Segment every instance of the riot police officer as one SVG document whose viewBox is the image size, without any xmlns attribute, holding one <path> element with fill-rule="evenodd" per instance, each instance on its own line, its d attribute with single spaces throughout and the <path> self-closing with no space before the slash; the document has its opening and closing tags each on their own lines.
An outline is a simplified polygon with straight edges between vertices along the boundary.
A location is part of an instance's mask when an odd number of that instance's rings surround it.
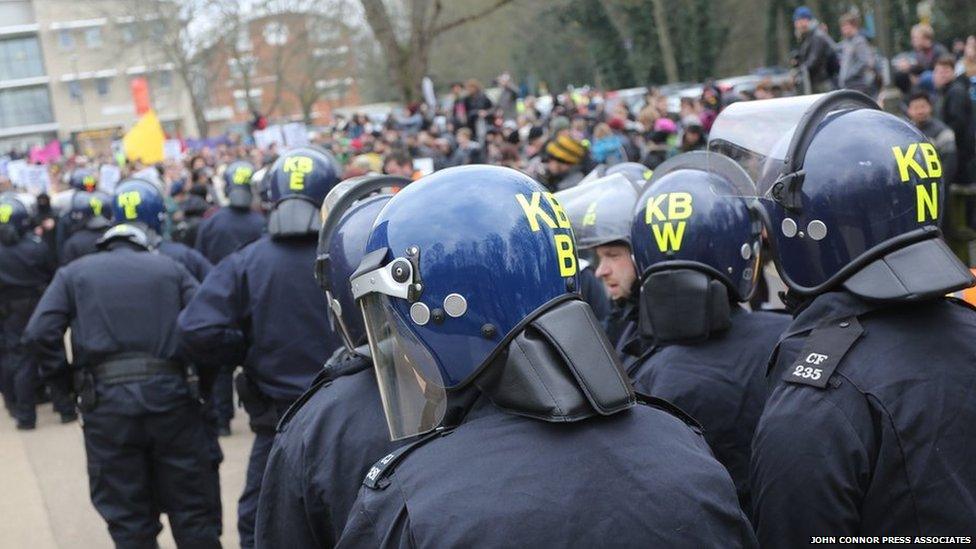
<svg viewBox="0 0 976 549">
<path fill-rule="evenodd" d="M 759 266 L 760 221 L 748 207 L 755 190 L 749 177 L 732 159 L 700 152 L 681 154 L 659 165 L 639 199 L 631 224 L 631 244 L 641 283 L 636 341 L 648 343 L 624 350 L 636 356 L 628 372 L 636 390 L 667 399 L 700 421 L 705 429 L 705 437 L 716 456 L 733 477 L 743 509 L 749 509 L 749 460 L 751 440 L 766 397 L 765 373 L 768 358 L 790 320 L 786 315 L 767 312 L 749 312 L 740 306 L 755 290 Z"/>
<path fill-rule="evenodd" d="M 161 528 L 159 513 L 166 512 L 175 541 L 181 547 L 219 547 L 220 520 L 217 487 L 201 406 L 178 348 L 176 317 L 198 286 L 186 269 L 168 257 L 150 252 L 150 237 L 140 226 L 123 224 L 108 230 L 99 245 L 104 251 L 78 259 L 60 269 L 42 297 L 23 337 L 50 367 L 61 367 L 61 348 L 65 329 L 70 325 L 74 360 L 72 367 L 78 382 L 92 503 L 105 520 L 116 547 L 154 547 Z"/>
<path fill-rule="evenodd" d="M 442 170 L 410 185 L 393 197 L 379 215 L 368 238 L 364 258 L 350 280 L 353 294 L 362 309 L 382 402 L 392 439 L 430 433 L 380 459 L 370 470 L 337 547 L 345 547 L 600 546 L 754 546 L 754 536 L 738 505 L 730 476 L 712 456 L 693 421 L 665 401 L 635 395 L 594 316 L 577 292 L 576 255 L 570 222 L 556 200 L 526 175 L 504 167 L 470 166 Z M 439 429 L 451 401 L 466 387 L 476 388 L 483 396 L 456 428 Z"/>
<path fill-rule="evenodd" d="M 253 167 L 247 161 L 236 161 L 227 166 L 223 173 L 229 205 L 221 208 L 210 217 L 203 220 L 196 231 L 195 249 L 215 265 L 228 255 L 242 246 L 259 238 L 264 231 L 265 221 L 262 215 L 252 210 L 252 184 Z M 221 367 L 214 383 L 213 398 L 220 434 L 225 436 L 230 434 L 230 423 L 234 415 L 232 374 L 235 365 L 226 365 Z"/>
<path fill-rule="evenodd" d="M 944 297 L 948 292 L 973 285 L 973 276 L 955 257 L 940 236 L 942 186 L 940 161 L 933 145 L 912 125 L 878 109 L 877 104 L 861 93 L 844 90 L 818 96 L 733 104 L 719 116 L 712 130 L 709 149 L 735 157 L 754 177 L 776 267 L 787 287 L 794 318 L 775 352 L 769 380 L 773 387 L 755 432 L 751 469 L 754 517 L 760 541 L 770 546 L 797 546 L 821 535 L 934 536 L 972 535 L 976 530 L 976 433 L 976 402 L 970 389 L 976 385 L 976 315 L 966 304 Z"/>
<path fill-rule="evenodd" d="M 316 263 L 316 276 L 328 299 L 330 319 L 344 342 L 321 371 L 309 390 L 289 409 L 279 424 L 262 483 L 256 526 L 256 545 L 260 547 L 332 547 L 339 537 L 364 476 L 374 461 L 403 443 L 390 441 L 369 352 L 361 313 L 353 300 L 348 280 L 361 261 L 367 237 L 374 221 L 391 195 L 381 193 L 387 189 L 404 187 L 411 182 L 406 178 L 382 175 L 356 178 L 342 182 L 330 191 L 322 205 L 323 220 Z"/>
<path fill-rule="evenodd" d="M 96 243 L 111 225 L 112 205 L 112 198 L 105 193 L 98 191 L 93 192 L 80 191 L 73 193 L 70 209 L 59 223 L 67 235 L 60 249 L 59 261 L 62 266 L 81 256 L 96 252 Z"/>
<path fill-rule="evenodd" d="M 198 282 L 202 282 L 212 267 L 209 261 L 194 249 L 180 243 L 167 240 L 162 237 L 162 226 L 166 211 L 163 195 L 159 188 L 151 182 L 139 179 L 128 179 L 117 185 L 113 201 L 113 218 L 116 223 L 139 224 L 148 234 L 151 246 L 160 253 L 168 256 L 185 266 Z"/>
<path fill-rule="evenodd" d="M 15 418 L 17 429 L 24 430 L 34 429 L 36 425 L 36 392 L 38 385 L 38 367 L 21 341 L 23 331 L 46 285 L 50 282 L 56 267 L 49 250 L 32 231 L 34 226 L 32 213 L 24 202 L 13 193 L 4 193 L 0 198 L 0 337 L 0 355 L 4 403 L 9 413 Z M 59 410 L 66 422 L 73 419 L 73 405 Z"/>
<path fill-rule="evenodd" d="M 628 326 L 636 320 L 637 276 L 631 253 L 629 223 L 641 187 L 620 172 L 602 177 L 555 194 L 573 225 L 581 255 L 588 254 L 596 262 L 593 274 L 603 282 L 605 292 L 611 299 L 609 310 L 601 319 L 611 343 L 617 348 L 630 336 Z M 581 286 L 585 300 L 592 303 L 594 299 L 588 298 L 586 273 L 591 267 L 581 269 Z"/>
<path fill-rule="evenodd" d="M 239 397 L 250 417 L 251 428 L 256 434 L 249 461 L 245 486 L 238 508 L 238 528 L 243 548 L 254 546 L 254 522 L 261 480 L 279 416 L 305 391 L 340 343 L 330 328 L 325 297 L 318 288 L 311 268 L 316 258 L 316 239 L 321 226 L 319 208 L 326 194 L 337 182 L 337 164 L 331 156 L 313 148 L 296 148 L 280 156 L 268 174 L 275 206 L 269 218 L 268 234 L 224 259 L 211 273 L 180 318 L 181 335 L 195 359 L 209 365 L 241 364 L 244 368 L 235 381 Z"/>
</svg>

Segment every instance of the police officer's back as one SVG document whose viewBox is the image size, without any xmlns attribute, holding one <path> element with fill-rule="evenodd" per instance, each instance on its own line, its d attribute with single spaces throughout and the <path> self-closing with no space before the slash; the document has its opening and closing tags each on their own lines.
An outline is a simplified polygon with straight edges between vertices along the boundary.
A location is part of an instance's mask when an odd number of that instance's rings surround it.
<svg viewBox="0 0 976 549">
<path fill-rule="evenodd" d="M 149 236 L 136 226 L 120 225 L 107 232 L 102 244 L 107 251 L 85 256 L 60 269 L 41 300 L 26 330 L 25 339 L 52 368 L 62 367 L 60 350 L 65 329 L 70 326 L 74 359 L 72 367 L 77 378 L 84 429 L 92 503 L 106 521 L 116 546 L 151 546 L 161 529 L 159 513 L 166 512 L 178 546 L 219 547 L 219 500 L 200 405 L 186 376 L 176 328 L 176 317 L 198 286 L 186 269 L 168 257 L 149 252 Z"/>
<path fill-rule="evenodd" d="M 253 167 L 243 160 L 231 164 L 223 171 L 229 204 L 221 208 L 211 216 L 203 220 L 198 229 L 194 247 L 206 257 L 211 263 L 216 264 L 225 257 L 242 246 L 259 238 L 264 230 L 265 224 L 264 216 L 252 210 L 253 201 L 251 180 L 253 173 Z"/>
<path fill-rule="evenodd" d="M 363 311 L 381 395 L 393 439 L 430 431 L 429 435 L 384 457 L 372 467 L 337 546 L 497 547 L 630 546 L 753 546 L 754 540 L 726 471 L 714 460 L 692 421 L 666 402 L 635 396 L 593 314 L 575 291 L 577 271 L 572 231 L 561 206 L 525 175 L 504 168 L 473 166 L 444 170 L 414 183 L 390 199 L 374 225 L 362 263 L 350 282 Z M 452 402 L 470 389 L 483 395 L 457 428 L 437 430 Z"/>
<path fill-rule="evenodd" d="M 749 509 L 749 456 L 753 434 L 766 397 L 765 375 L 768 358 L 790 320 L 786 315 L 763 312 L 750 313 L 740 306 L 754 292 L 759 264 L 760 228 L 758 217 L 750 211 L 747 199 L 755 195 L 749 176 L 730 159 L 701 152 L 681 154 L 660 165 L 641 196 L 631 224 L 631 240 L 641 281 L 638 330 L 625 352 L 636 354 L 625 361 L 636 390 L 669 400 L 703 424 L 707 442 L 734 479 L 743 509 Z M 737 191 L 738 184 L 746 187 L 747 195 Z"/>
<path fill-rule="evenodd" d="M 873 101 L 857 92 L 837 92 L 789 104 L 791 114 L 776 117 L 781 132 L 755 139 L 769 128 L 750 123 L 750 136 L 740 134 L 743 120 L 771 120 L 765 115 L 785 105 L 777 100 L 732 108 L 718 117 L 711 136 L 746 158 L 772 157 L 759 181 L 762 210 L 778 270 L 788 289 L 795 317 L 779 345 L 769 377 L 772 389 L 755 434 L 752 461 L 754 516 L 760 540 L 770 546 L 807 544 L 812 536 L 972 536 L 976 530 L 976 433 L 976 403 L 969 389 L 976 386 L 976 365 L 973 361 L 976 315 L 967 306 L 942 297 L 948 292 L 974 284 L 971 273 L 957 261 L 939 235 L 941 168 L 934 146 L 907 123 L 879 110 Z M 762 150 L 761 142 L 782 144 L 779 151 Z"/>
<path fill-rule="evenodd" d="M 111 204 L 112 198 L 105 193 L 99 192 L 75 191 L 71 198 L 71 207 L 68 213 L 59 220 L 59 226 L 67 235 L 59 251 L 59 264 L 64 265 L 81 256 L 96 252 L 96 243 L 111 225 L 112 209 Z"/>
<path fill-rule="evenodd" d="M 37 366 L 21 343 L 21 335 L 41 294 L 53 275 L 55 265 L 48 247 L 31 232 L 34 226 L 32 213 L 25 202 L 12 193 L 4 193 L 0 198 L 0 354 L 0 385 L 8 412 L 15 417 L 18 429 L 33 429 L 36 424 L 36 392 L 38 381 Z"/>
<path fill-rule="evenodd" d="M 338 345 L 338 339 L 329 326 L 325 299 L 315 281 L 311 267 L 316 257 L 316 240 L 320 226 L 319 207 L 326 194 L 337 181 L 335 160 L 329 155 L 313 148 L 297 148 L 281 156 L 269 172 L 275 207 L 270 217 L 268 234 L 224 259 L 209 275 L 180 319 L 180 332 L 195 360 L 210 365 L 243 365 L 243 370 L 235 384 L 256 435 L 249 462 L 245 488 L 238 506 L 238 527 L 243 548 L 253 546 L 254 521 L 262 476 L 279 415 L 306 390 Z"/>
</svg>

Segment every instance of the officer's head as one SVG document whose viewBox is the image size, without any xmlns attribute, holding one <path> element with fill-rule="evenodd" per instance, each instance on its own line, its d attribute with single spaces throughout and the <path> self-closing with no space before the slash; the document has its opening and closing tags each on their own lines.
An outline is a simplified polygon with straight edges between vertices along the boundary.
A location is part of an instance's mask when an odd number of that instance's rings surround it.
<svg viewBox="0 0 976 549">
<path fill-rule="evenodd" d="M 274 205 L 269 221 L 269 233 L 275 238 L 303 236 L 317 234 L 321 226 L 319 208 L 326 195 L 338 181 L 338 164 L 329 153 L 315 147 L 302 147 L 288 151 L 277 159 L 265 176 L 270 200 Z"/>
<path fill-rule="evenodd" d="M 703 152 L 692 152 L 677 156 L 660 165 L 640 197 L 631 222 L 631 239 L 634 257 L 640 277 L 640 320 L 642 332 L 662 339 L 689 340 L 703 339 L 729 326 L 730 302 L 748 300 L 756 286 L 759 263 L 761 225 L 757 214 L 750 208 L 755 192 L 753 184 L 746 173 L 732 160 Z"/>
<path fill-rule="evenodd" d="M 613 165 L 606 168 L 605 175 L 611 175 L 619 173 L 625 176 L 632 182 L 639 187 L 643 187 L 653 174 L 653 171 L 645 165 L 635 162 L 625 162 Z"/>
<path fill-rule="evenodd" d="M 941 162 L 933 145 L 912 124 L 879 110 L 874 102 L 859 92 L 841 91 L 821 95 L 733 104 L 718 117 L 711 133 L 709 149 L 733 158 L 755 179 L 761 212 L 779 273 L 792 292 L 802 295 L 815 295 L 841 287 L 863 298 L 881 300 L 911 300 L 940 295 L 973 284 L 972 276 L 944 244 L 939 228 L 944 197 Z"/>
<path fill-rule="evenodd" d="M 13 245 L 33 228 L 33 216 L 28 205 L 14 193 L 7 192 L 0 195 L 0 243 L 7 245 Z"/>
<path fill-rule="evenodd" d="M 130 247 L 140 250 L 148 251 L 152 249 L 152 239 L 146 231 L 143 224 L 137 223 L 120 223 L 107 230 L 96 243 L 96 247 L 100 250 L 105 250 L 110 248 L 113 244 L 120 243 L 124 243 Z"/>
<path fill-rule="evenodd" d="M 141 223 L 159 235 L 166 211 L 163 195 L 153 183 L 139 179 L 128 179 L 121 182 L 116 188 L 112 202 L 113 220 L 117 223 Z"/>
<path fill-rule="evenodd" d="M 112 216 L 112 197 L 106 193 L 99 191 L 92 192 L 78 191 L 72 197 L 69 214 L 70 223 L 73 231 L 83 228 L 97 229 L 109 227 Z"/>
<path fill-rule="evenodd" d="M 235 161 L 228 165 L 224 170 L 223 175 L 225 186 L 225 192 L 231 207 L 239 209 L 250 209 L 252 202 L 252 189 L 251 185 L 254 169 L 252 165 L 246 161 Z"/>
<path fill-rule="evenodd" d="M 71 188 L 78 190 L 91 192 L 96 190 L 98 182 L 97 175 L 93 170 L 86 168 L 77 168 L 69 175 L 69 184 Z"/>
<path fill-rule="evenodd" d="M 361 313 L 353 298 L 349 285 L 349 277 L 359 267 L 374 220 L 390 198 L 392 192 L 409 184 L 410 180 L 403 177 L 383 175 L 373 175 L 348 179 L 336 185 L 325 198 L 321 207 L 322 225 L 320 232 L 315 271 L 316 278 L 327 297 L 330 309 L 330 320 L 333 327 L 342 337 L 348 351 L 353 351 L 367 341 Z"/>
<path fill-rule="evenodd" d="M 392 197 L 374 223 L 366 245 L 364 257 L 350 281 L 353 295 L 362 309 L 371 351 L 392 436 L 396 439 L 436 428 L 445 413 L 446 392 L 479 380 L 503 367 L 495 360 L 505 358 L 509 344 L 531 331 L 539 342 L 563 339 L 557 326 L 535 332 L 536 324 L 560 315 L 560 327 L 572 330 L 574 338 L 596 334 L 594 317 L 577 292 L 577 259 L 570 221 L 556 199 L 525 174 L 507 168 L 477 165 L 442 170 L 411 184 Z M 633 397 L 622 393 L 619 405 L 628 406 Z"/>
<path fill-rule="evenodd" d="M 626 299 L 631 295 L 637 275 L 631 255 L 629 222 L 639 191 L 640 186 L 621 173 L 615 173 L 557 193 L 556 197 L 572 223 L 581 255 L 588 253 L 596 263 L 594 274 L 602 280 L 612 299 Z"/>
</svg>

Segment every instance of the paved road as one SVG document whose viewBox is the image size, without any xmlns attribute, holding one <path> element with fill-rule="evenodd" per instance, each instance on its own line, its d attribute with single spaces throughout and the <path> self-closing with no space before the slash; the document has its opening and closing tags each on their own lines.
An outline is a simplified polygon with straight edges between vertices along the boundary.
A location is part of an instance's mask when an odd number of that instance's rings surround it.
<svg viewBox="0 0 976 549">
<path fill-rule="evenodd" d="M 89 499 L 83 438 L 79 423 L 61 425 L 48 404 L 39 409 L 37 430 L 29 432 L 16 431 L 13 420 L 0 410 L 0 529 L 0 548 L 54 549 L 67 548 L 90 549 L 110 549 L 112 544 L 104 522 L 94 509 Z M 234 420 L 233 436 L 220 439 L 225 458 L 220 470 L 223 507 L 223 547 L 238 547 L 236 524 L 237 499 L 242 489 L 252 437 L 242 410 Z M 162 548 L 175 548 L 175 543 L 165 528 L 158 540 Z"/>
</svg>

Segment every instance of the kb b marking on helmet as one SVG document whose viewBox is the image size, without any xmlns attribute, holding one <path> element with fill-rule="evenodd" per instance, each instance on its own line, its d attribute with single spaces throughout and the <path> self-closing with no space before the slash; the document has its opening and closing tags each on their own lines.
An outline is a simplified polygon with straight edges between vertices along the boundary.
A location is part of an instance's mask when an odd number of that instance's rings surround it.
<svg viewBox="0 0 976 549">
<path fill-rule="evenodd" d="M 532 231 L 536 232 L 541 231 L 540 220 L 552 229 L 571 229 L 571 224 L 565 212 L 551 193 L 533 192 L 528 200 L 523 194 L 516 194 L 515 197 L 523 211 Z M 571 234 L 554 233 L 553 242 L 559 262 L 560 276 L 565 277 L 575 276 L 578 271 L 575 250 Z M 541 198 L 544 196 L 552 211 L 552 216 L 541 207 Z"/>
</svg>

